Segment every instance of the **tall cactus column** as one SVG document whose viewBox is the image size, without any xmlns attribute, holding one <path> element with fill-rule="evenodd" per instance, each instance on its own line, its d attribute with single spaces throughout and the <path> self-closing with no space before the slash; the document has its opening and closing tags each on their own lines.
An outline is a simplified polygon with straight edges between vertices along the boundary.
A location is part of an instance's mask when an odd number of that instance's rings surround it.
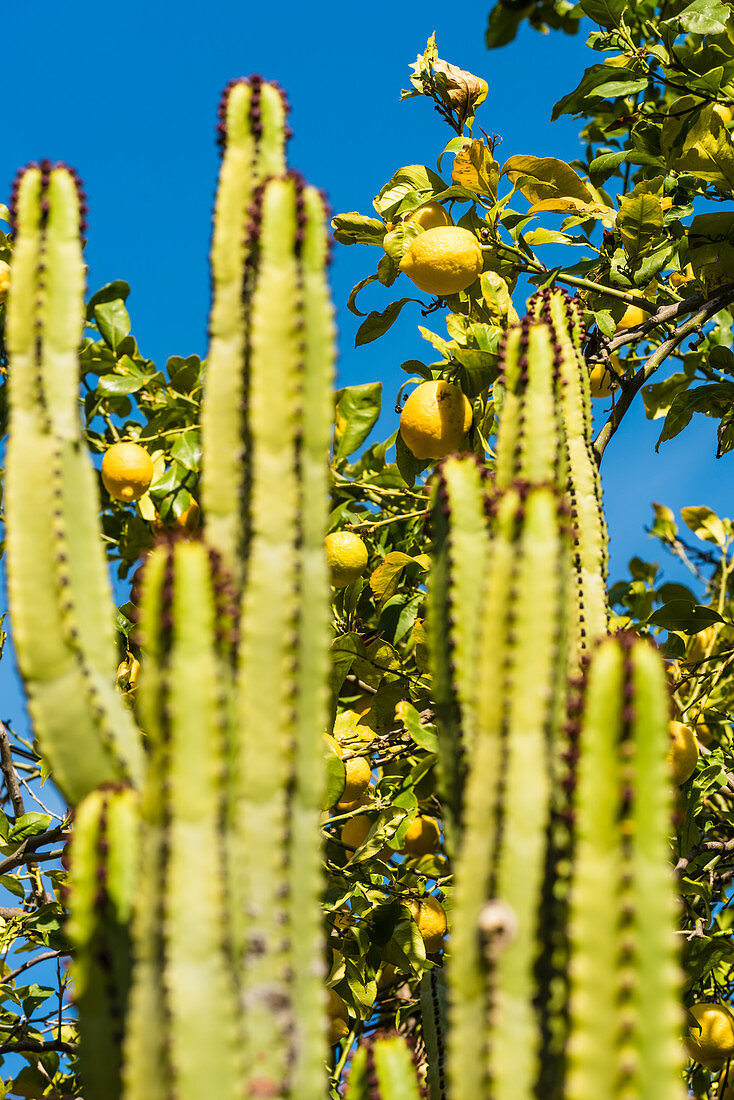
<svg viewBox="0 0 734 1100">
<path fill-rule="evenodd" d="M 328 622 L 328 582 L 322 550 L 327 508 L 326 461 L 330 422 L 329 388 L 333 369 L 333 321 L 324 278 L 326 251 L 323 199 L 296 175 L 268 181 L 256 196 L 247 285 L 246 318 L 248 326 L 247 426 L 250 460 L 246 498 L 248 510 L 236 703 L 240 745 L 237 767 L 236 821 L 231 852 L 234 948 L 241 960 L 245 1061 L 253 1080 L 276 1090 L 273 1095 L 317 1097 L 323 1089 L 324 1026 L 318 1009 L 323 1000 L 320 843 L 318 833 L 321 790 L 320 735 L 327 721 Z"/>
<path fill-rule="evenodd" d="M 578 779 L 575 801 L 576 843 L 570 905 L 571 983 L 568 1100 L 587 1100 L 592 1096 L 620 1100 L 669 1100 L 683 1095 L 679 993 L 673 876 L 668 863 L 667 839 L 670 827 L 671 792 L 667 767 L 669 701 L 662 661 L 649 643 L 631 635 L 620 635 L 604 640 L 593 655 L 581 696 Z"/>
<path fill-rule="evenodd" d="M 67 167 L 44 162 L 22 171 L 13 188 L 13 218 L 16 231 L 11 292 L 8 305 L 7 342 L 10 364 L 10 424 L 6 497 L 9 597 L 17 657 L 27 692 L 34 729 L 62 793 L 74 804 L 100 784 L 126 778 L 139 783 L 143 770 L 142 739 L 113 683 L 116 664 L 111 592 L 98 520 L 99 502 L 94 471 L 82 436 L 78 408 L 79 368 L 78 350 L 84 323 L 84 281 L 80 234 L 84 205 L 76 175 Z"/>
<path fill-rule="evenodd" d="M 255 75 L 248 80 L 235 80 L 224 91 L 219 109 L 219 139 L 223 151 L 214 213 L 211 252 L 212 305 L 209 325 L 210 343 L 207 361 L 206 390 L 202 416 L 202 441 L 207 460 L 202 472 L 202 497 L 209 541 L 222 555 L 225 564 L 239 582 L 241 575 L 244 500 L 242 470 L 248 456 L 246 425 L 247 345 L 243 291 L 254 226 L 251 210 L 256 188 L 269 176 L 280 176 L 285 170 L 285 145 L 287 134 L 287 105 L 281 89 Z"/>
</svg>

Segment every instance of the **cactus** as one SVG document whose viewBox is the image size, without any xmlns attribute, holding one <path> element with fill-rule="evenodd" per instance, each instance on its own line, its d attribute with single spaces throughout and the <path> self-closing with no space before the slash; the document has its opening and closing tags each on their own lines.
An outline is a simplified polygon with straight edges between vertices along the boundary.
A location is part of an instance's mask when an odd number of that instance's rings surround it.
<svg viewBox="0 0 734 1100">
<path fill-rule="evenodd" d="M 77 808 L 71 850 L 70 886 L 71 909 L 67 931 L 74 948 L 75 1001 L 79 1010 L 81 1071 L 90 1095 L 116 1100 L 121 1094 L 121 1056 L 132 971 L 130 924 L 134 901 L 140 884 L 138 796 L 130 787 L 104 787 L 90 793 Z"/>
<path fill-rule="evenodd" d="M 25 683 L 34 730 L 62 792 L 73 805 L 99 785 L 125 779 L 138 784 L 144 771 L 141 739 L 130 714 L 114 686 L 116 661 L 111 592 L 98 521 L 99 502 L 94 475 L 81 431 L 78 412 L 79 346 L 84 323 L 82 254 L 79 233 L 85 205 L 76 176 L 65 165 L 31 165 L 15 181 L 12 204 L 16 238 L 7 321 L 7 345 L 10 362 L 10 416 L 6 497 L 9 595 L 18 663 Z"/>
<path fill-rule="evenodd" d="M 422 975 L 420 990 L 422 1033 L 426 1054 L 426 1078 L 429 1100 L 448 1100 L 446 1073 L 447 1001 L 447 993 L 445 973 L 434 967 Z"/>
<path fill-rule="evenodd" d="M 248 349 L 245 286 L 256 220 L 252 206 L 257 187 L 268 177 L 282 175 L 285 170 L 285 145 L 287 134 L 287 104 L 281 89 L 255 75 L 248 80 L 235 80 L 227 86 L 220 101 L 218 134 L 222 157 L 214 215 L 211 251 L 212 299 L 206 393 L 202 413 L 202 441 L 207 460 L 202 472 L 202 501 L 207 521 L 207 536 L 237 580 L 241 579 L 241 558 L 244 548 L 243 518 L 248 515 L 242 471 L 249 458 L 246 420 Z"/>
<path fill-rule="evenodd" d="M 418 1083 L 415 1058 L 405 1038 L 396 1033 L 382 1033 L 374 1035 L 360 1044 L 353 1058 L 347 1093 L 348 1100 L 419 1100 L 426 1095 L 425 1088 Z"/>
<path fill-rule="evenodd" d="M 113 607 L 97 523 L 98 499 L 77 416 L 78 346 L 83 324 L 80 198 L 76 177 L 65 167 L 32 166 L 19 178 L 14 205 L 18 237 L 9 324 L 12 408 L 8 487 L 10 586 L 14 630 L 36 730 L 64 794 L 79 807 L 71 899 L 81 1033 L 90 1049 L 82 1058 L 85 1093 L 93 1100 L 123 1095 L 128 1100 L 192 1100 L 204 1095 L 322 1098 L 326 1047 L 320 813 L 323 780 L 322 733 L 328 717 L 329 588 L 323 547 L 328 505 L 327 468 L 335 331 L 325 275 L 328 254 L 323 197 L 293 173 L 284 174 L 285 105 L 280 89 L 254 78 L 229 86 L 222 110 L 223 157 L 212 244 L 214 295 L 204 426 L 204 498 L 209 544 L 163 542 L 144 565 L 139 626 L 144 649 L 136 723 L 114 685 Z M 132 919 L 130 880 L 139 846 L 141 860 Z M 140 828 L 133 823 L 137 791 L 140 795 Z M 148 759 L 143 758 L 140 728 L 147 734 Z M 48 528 L 57 542 L 48 550 Z"/>
<path fill-rule="evenodd" d="M 538 904 L 545 868 L 551 792 L 551 753 L 556 712 L 553 690 L 563 671 L 565 568 L 568 555 L 565 511 L 554 488 L 518 483 L 497 497 L 481 608 L 482 624 L 475 689 L 477 733 L 467 777 L 461 845 L 456 859 L 449 984 L 450 1017 L 448 1078 L 451 1100 L 487 1095 L 498 1098 L 531 1096 L 537 1070 L 539 1038 L 534 1006 L 535 968 L 539 947 Z"/>
<path fill-rule="evenodd" d="M 678 1037 L 683 1017 L 678 1003 L 679 981 L 674 933 L 675 905 L 673 877 L 666 859 L 671 810 L 671 793 L 665 758 L 668 747 L 669 704 L 663 664 L 650 644 L 632 635 L 618 635 L 603 641 L 594 654 L 582 690 L 577 788 L 575 794 L 576 847 L 570 910 L 571 980 L 568 1100 L 583 1100 L 592 1095 L 644 1100 L 664 1100 L 685 1094 L 680 1071 L 684 1059 Z"/>
</svg>

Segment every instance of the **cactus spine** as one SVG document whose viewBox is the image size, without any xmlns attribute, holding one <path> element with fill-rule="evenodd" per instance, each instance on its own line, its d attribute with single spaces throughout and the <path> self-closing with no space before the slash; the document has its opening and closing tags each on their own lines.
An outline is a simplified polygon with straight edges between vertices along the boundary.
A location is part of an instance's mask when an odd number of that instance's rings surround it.
<svg viewBox="0 0 734 1100">
<path fill-rule="evenodd" d="M 78 349 L 84 323 L 82 254 L 79 235 L 84 206 L 78 181 L 69 168 L 44 162 L 21 172 L 14 187 L 13 208 L 16 231 L 12 289 L 8 304 L 7 341 L 10 363 L 10 429 L 7 460 L 7 527 L 9 595 L 18 663 L 26 686 L 33 725 L 62 793 L 74 804 L 97 786 L 126 778 L 138 784 L 144 771 L 141 738 L 114 684 L 115 652 L 111 592 L 98 521 L 99 503 L 93 471 L 81 433 L 78 411 L 79 362 Z"/>
<path fill-rule="evenodd" d="M 80 809 L 72 881 L 72 932 L 77 948 L 81 1032 L 94 1047 L 84 1064 L 85 1094 L 92 1100 L 192 1100 L 210 1094 L 235 1100 L 247 1095 L 322 1100 L 326 1049 L 320 813 L 323 780 L 322 733 L 328 718 L 329 587 L 323 550 L 328 504 L 327 469 L 335 332 L 325 273 L 328 256 L 323 197 L 284 169 L 285 107 L 281 90 L 254 77 L 229 86 L 221 113 L 224 154 L 214 222 L 212 339 L 203 429 L 207 534 L 214 546 L 163 543 L 152 552 L 144 569 L 140 621 L 144 654 L 137 713 L 150 752 L 144 761 L 139 730 L 113 684 L 112 604 L 96 517 L 98 503 L 78 421 L 78 344 L 83 325 L 79 195 L 75 178 L 66 168 L 32 167 L 19 180 L 15 204 L 18 234 L 10 333 L 13 420 L 9 460 L 10 559 L 14 630 L 37 730 L 63 791 Z M 141 860 L 132 921 L 131 869 L 139 847 Z M 116 918 L 107 933 L 100 924 L 109 912 Z M 140 826 L 132 817 L 140 791 Z"/>
<path fill-rule="evenodd" d="M 576 854 L 570 907 L 571 983 L 568 1099 L 584 1100 L 591 1095 L 629 1100 L 661 1100 L 683 1095 L 678 972 L 674 934 L 675 904 L 673 877 L 666 860 L 671 808 L 671 795 L 665 759 L 668 743 L 669 702 L 662 662 L 649 644 L 632 635 L 619 635 L 603 641 L 594 654 L 585 679 L 580 720 L 578 783 L 575 795 Z"/>
</svg>

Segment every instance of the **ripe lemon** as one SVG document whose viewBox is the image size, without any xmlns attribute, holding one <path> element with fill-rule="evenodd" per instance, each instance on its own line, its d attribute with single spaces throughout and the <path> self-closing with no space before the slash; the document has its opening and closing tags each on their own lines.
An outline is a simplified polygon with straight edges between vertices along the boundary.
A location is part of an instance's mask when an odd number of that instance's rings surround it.
<svg viewBox="0 0 734 1100">
<path fill-rule="evenodd" d="M 0 303 L 6 300 L 10 283 L 10 267 L 5 261 L 0 261 Z"/>
<path fill-rule="evenodd" d="M 692 661 L 699 661 L 704 659 L 710 651 L 714 641 L 716 633 L 714 625 L 705 628 L 694 635 L 690 645 L 688 659 Z"/>
<path fill-rule="evenodd" d="M 371 774 L 371 764 L 365 757 L 354 757 L 344 762 L 345 770 L 345 786 L 338 801 L 345 803 L 351 803 L 359 799 L 364 793 L 369 785 Z"/>
<path fill-rule="evenodd" d="M 335 531 L 326 536 L 325 543 L 325 550 L 327 563 L 330 573 L 330 582 L 333 587 L 344 587 L 356 580 L 362 575 L 367 565 L 368 555 L 366 546 L 360 537 L 351 531 Z"/>
<path fill-rule="evenodd" d="M 675 784 L 680 786 L 692 775 L 695 770 L 699 755 L 699 749 L 695 734 L 691 728 L 680 722 L 671 719 L 669 726 L 669 732 L 671 743 L 667 756 L 669 766 Z"/>
<path fill-rule="evenodd" d="M 342 797 L 334 804 L 333 809 L 335 813 L 340 814 L 350 813 L 360 808 L 370 805 L 372 800 L 369 796 L 369 787 L 358 798 L 352 801 L 344 801 Z"/>
<path fill-rule="evenodd" d="M 400 419 L 400 432 L 404 442 L 414 456 L 422 460 L 443 458 L 458 447 L 471 426 L 473 408 L 459 386 L 444 380 L 422 382 L 412 391 L 402 411 Z"/>
<path fill-rule="evenodd" d="M 328 1042 L 332 1046 L 348 1035 L 349 1030 L 347 1006 L 342 999 L 330 986 L 327 990 L 327 1010 L 329 1021 Z"/>
<path fill-rule="evenodd" d="M 596 399 L 601 398 L 608 398 L 620 387 L 610 372 L 603 363 L 598 363 L 590 373 L 590 389 L 591 397 Z M 619 365 L 618 361 L 612 364 L 615 368 Z"/>
<path fill-rule="evenodd" d="M 420 290 L 433 295 L 444 296 L 456 293 L 467 288 L 477 277 L 483 268 L 483 257 L 480 245 L 474 234 L 463 228 L 449 225 L 431 228 L 420 234 L 411 242 L 400 263 L 400 270 L 410 278 Z"/>
<path fill-rule="evenodd" d="M 713 110 L 720 118 L 725 125 L 728 125 L 732 120 L 733 116 L 731 108 L 722 104 L 717 103 L 713 105 Z"/>
<path fill-rule="evenodd" d="M 692 1022 L 689 1027 L 689 1036 L 685 1037 L 684 1042 L 691 1058 L 710 1069 L 715 1070 L 721 1069 L 728 1059 L 734 1056 L 734 1016 L 726 1005 L 713 1003 L 700 1003 L 690 1007 L 689 1011 L 695 1021 L 695 1026 Z"/>
<path fill-rule="evenodd" d="M 154 467 L 150 456 L 144 448 L 134 443 L 116 443 L 108 448 L 103 459 L 101 471 L 102 481 L 110 496 L 119 501 L 130 502 L 137 500 L 147 491 L 153 479 Z"/>
<path fill-rule="evenodd" d="M 411 823 L 406 832 L 402 849 L 403 854 L 411 856 L 418 857 L 435 852 L 440 842 L 440 834 L 437 821 L 432 817 L 424 815 L 418 815 Z"/>
<path fill-rule="evenodd" d="M 343 826 L 340 833 L 340 840 L 348 847 L 350 857 L 359 848 L 366 838 L 372 826 L 372 822 L 367 815 L 359 815 L 348 820 Z"/>
<path fill-rule="evenodd" d="M 440 950 L 447 930 L 447 921 L 445 912 L 440 902 L 431 895 L 427 895 L 419 900 L 413 899 L 409 900 L 407 904 L 412 916 L 416 923 L 424 941 L 426 952 L 430 954 Z"/>
<path fill-rule="evenodd" d="M 197 502 L 192 499 L 188 507 L 170 524 L 165 523 L 158 515 L 153 521 L 152 528 L 155 535 L 159 536 L 171 531 L 178 531 L 188 536 L 192 534 L 198 529 L 200 520 L 200 508 Z"/>
<path fill-rule="evenodd" d="M 444 207 L 439 203 L 428 203 L 414 210 L 406 216 L 405 221 L 412 224 L 417 224 L 424 230 L 453 225 L 452 219 Z"/>
<path fill-rule="evenodd" d="M 617 324 L 616 331 L 620 331 L 624 329 L 635 327 L 647 319 L 649 314 L 640 307 L 633 305 L 629 305 Z"/>
</svg>

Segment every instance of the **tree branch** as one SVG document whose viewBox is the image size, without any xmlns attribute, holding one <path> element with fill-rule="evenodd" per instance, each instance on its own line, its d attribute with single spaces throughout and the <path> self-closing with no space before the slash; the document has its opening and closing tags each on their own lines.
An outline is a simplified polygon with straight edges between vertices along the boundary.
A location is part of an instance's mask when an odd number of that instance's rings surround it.
<svg viewBox="0 0 734 1100">
<path fill-rule="evenodd" d="M 55 1040 L 42 1042 L 29 1040 L 19 1040 L 6 1042 L 0 1046 L 0 1054 L 28 1052 L 36 1053 L 57 1052 L 70 1055 L 76 1054 L 78 1048 L 77 1044 Z"/>
<path fill-rule="evenodd" d="M 25 813 L 24 803 L 13 761 L 9 736 L 6 726 L 0 721 L 0 765 L 8 795 L 12 804 L 15 818 L 19 817 Z"/>
<path fill-rule="evenodd" d="M 671 336 L 658 347 L 644 366 L 640 368 L 632 378 L 622 384 L 622 393 L 605 424 L 594 442 L 594 449 L 599 465 L 607 445 L 619 427 L 624 416 L 637 394 L 662 363 L 683 341 L 723 308 L 734 301 L 734 284 L 729 284 L 707 301 L 683 324 L 676 329 Z M 628 341 L 629 333 L 645 330 L 677 314 L 671 310 L 683 312 L 682 307 L 695 300 L 702 301 L 702 295 L 696 295 L 674 306 L 665 307 L 655 315 L 634 330 L 627 330 L 618 344 L 614 339 L 608 346 L 608 351 Z"/>
<path fill-rule="evenodd" d="M 5 975 L 1 978 L 3 985 L 12 981 L 25 971 L 38 963 L 52 959 L 67 956 L 68 952 L 58 950 L 54 950 L 43 953 L 28 960 L 16 969 Z"/>
</svg>

